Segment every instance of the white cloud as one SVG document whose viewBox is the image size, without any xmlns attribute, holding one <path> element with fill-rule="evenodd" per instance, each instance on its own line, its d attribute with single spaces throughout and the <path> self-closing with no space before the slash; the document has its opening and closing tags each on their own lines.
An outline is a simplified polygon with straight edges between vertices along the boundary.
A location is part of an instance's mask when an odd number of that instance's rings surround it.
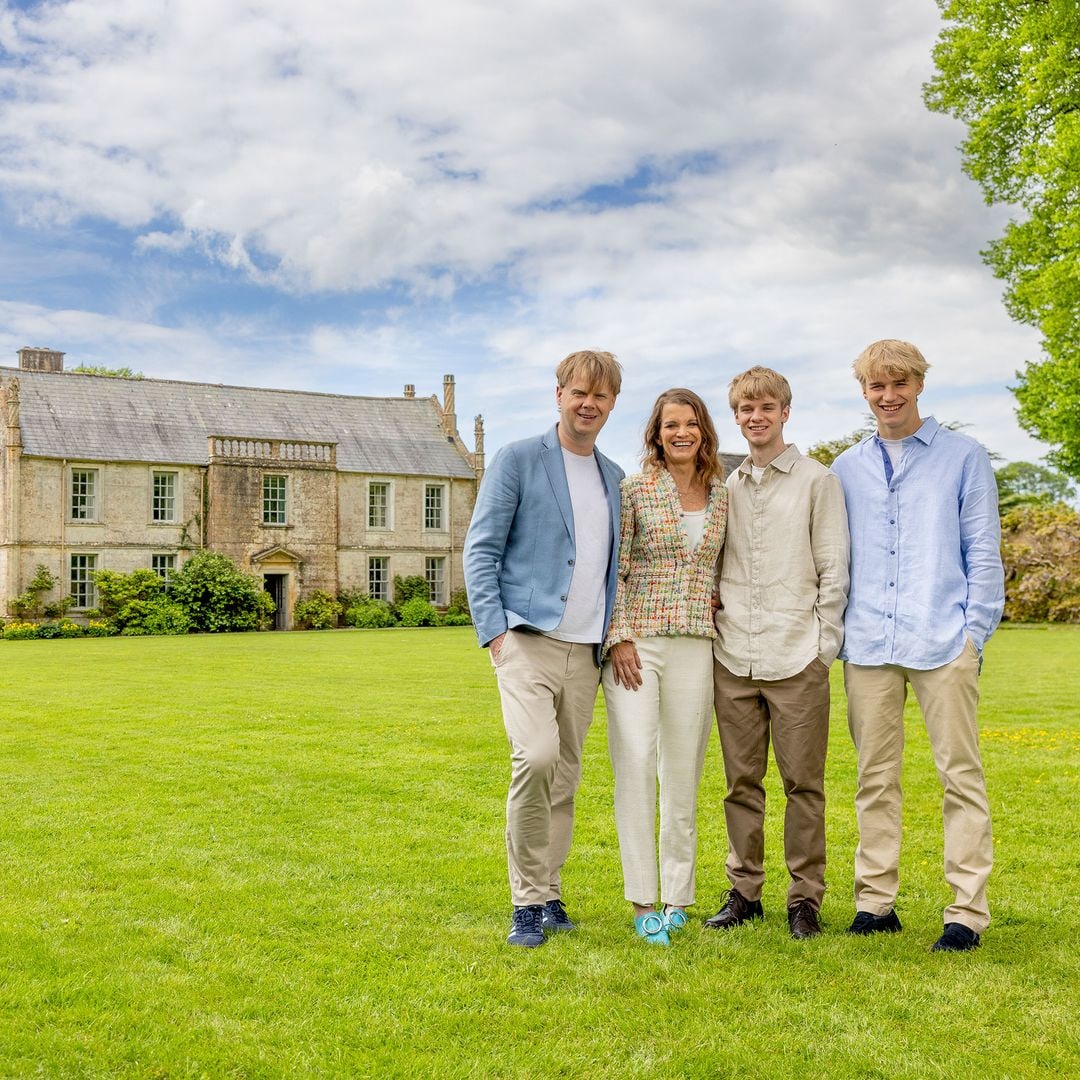
<svg viewBox="0 0 1080 1080">
<path fill-rule="evenodd" d="M 756 361 L 783 367 L 797 386 L 791 433 L 804 445 L 854 428 L 864 412 L 847 368 L 861 347 L 878 336 L 910 336 L 928 353 L 943 418 L 985 417 L 986 441 L 1011 456 L 1039 454 L 1011 420 L 1011 373 L 1035 353 L 1035 336 L 1010 324 L 977 252 L 1003 223 L 959 172 L 959 126 L 926 112 L 919 97 L 939 19 L 934 5 L 856 0 L 603 0 L 437 1 L 261 0 L 73 0 L 2 14 L 0 44 L 13 61 L 0 70 L 0 194 L 26 224 L 103 220 L 130 232 L 132 246 L 149 259 L 200 259 L 265 289 L 269 309 L 281 293 L 364 295 L 404 282 L 408 309 L 330 319 L 320 313 L 283 331 L 271 310 L 224 321 L 188 312 L 185 328 L 152 330 L 154 300 L 182 293 L 182 281 L 133 286 L 113 319 L 22 306 L 12 329 L 34 338 L 160 374 L 364 392 L 373 383 L 417 382 L 421 394 L 438 388 L 442 371 L 459 372 L 459 399 L 474 398 L 489 417 L 489 449 L 531 425 L 551 422 L 550 372 L 560 355 L 584 345 L 613 348 L 627 361 L 627 389 L 606 435 L 631 462 L 635 432 L 657 390 L 688 382 L 721 407 L 730 375 Z M 582 192 L 632 180 L 639 203 L 580 202 Z M 469 309 L 462 294 L 476 284 L 496 287 L 503 302 Z M 130 357 L 152 347 L 153 366 Z"/>
</svg>

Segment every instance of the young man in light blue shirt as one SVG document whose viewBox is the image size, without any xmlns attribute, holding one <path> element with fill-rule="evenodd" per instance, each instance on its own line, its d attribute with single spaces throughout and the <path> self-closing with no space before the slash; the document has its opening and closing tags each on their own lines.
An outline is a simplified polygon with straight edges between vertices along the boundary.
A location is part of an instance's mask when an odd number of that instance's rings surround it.
<svg viewBox="0 0 1080 1080">
<path fill-rule="evenodd" d="M 929 365 L 914 344 L 885 339 L 868 346 L 854 363 L 854 372 L 877 422 L 877 432 L 841 454 L 832 466 L 844 489 L 851 540 L 851 577 L 842 650 L 850 729 L 858 754 L 857 814 L 860 838 L 855 859 L 855 918 L 848 933 L 897 932 L 902 928 L 895 912 L 901 833 L 901 774 L 904 704 L 909 683 L 920 705 L 943 788 L 945 878 L 955 894 L 933 951 L 966 951 L 976 948 L 990 920 L 985 887 L 992 865 L 991 825 L 977 731 L 978 678 L 984 646 L 1000 620 L 1005 599 L 996 483 L 987 451 L 974 440 L 919 416 L 918 400 Z"/>
</svg>

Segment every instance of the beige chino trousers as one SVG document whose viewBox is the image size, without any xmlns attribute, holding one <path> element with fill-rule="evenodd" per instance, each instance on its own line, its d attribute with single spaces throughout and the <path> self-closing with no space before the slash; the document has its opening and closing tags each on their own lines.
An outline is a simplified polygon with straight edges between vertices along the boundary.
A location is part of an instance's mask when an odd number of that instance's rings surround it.
<svg viewBox="0 0 1080 1080">
<path fill-rule="evenodd" d="M 609 752 L 615 778 L 614 807 L 624 880 L 624 896 L 633 903 L 648 906 L 660 900 L 680 908 L 694 904 L 697 838 L 696 819 L 697 796 L 711 729 L 711 639 L 692 637 L 654 637 L 634 640 L 642 666 L 642 684 L 636 691 L 615 683 L 612 664 L 604 664 L 603 683 L 608 719 Z M 658 782 L 660 812 L 659 877 L 657 871 L 656 815 Z"/>
<path fill-rule="evenodd" d="M 985 891 L 993 860 L 991 820 L 978 741 L 977 717 L 979 656 L 970 638 L 959 657 L 938 669 L 918 670 L 889 665 L 875 667 L 844 663 L 849 725 L 858 756 L 858 782 L 856 800 L 859 839 L 855 859 L 855 902 L 857 910 L 883 916 L 893 908 L 899 888 L 899 863 L 902 829 L 901 767 L 904 742 L 903 712 L 909 683 L 922 711 L 939 778 L 943 788 L 944 874 L 955 900 L 944 912 L 944 923 L 957 922 L 980 934 L 991 922 Z"/>
<path fill-rule="evenodd" d="M 511 750 L 511 777 L 507 803 L 506 843 L 512 904 L 516 907 L 539 904 L 561 897 L 561 870 L 567 858 L 572 839 L 574 799 L 581 777 L 583 743 L 592 718 L 599 681 L 593 645 L 560 641 L 538 633 L 510 629 L 504 639 L 497 661 L 493 660 L 498 681 L 504 723 Z"/>
</svg>

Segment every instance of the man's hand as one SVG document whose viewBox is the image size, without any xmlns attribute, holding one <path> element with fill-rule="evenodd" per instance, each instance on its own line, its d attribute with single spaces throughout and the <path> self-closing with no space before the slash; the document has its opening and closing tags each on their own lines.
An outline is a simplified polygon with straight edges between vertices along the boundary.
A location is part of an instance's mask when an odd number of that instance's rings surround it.
<svg viewBox="0 0 1080 1080">
<path fill-rule="evenodd" d="M 489 645 L 493 661 L 497 661 L 502 649 L 503 643 L 506 636 L 506 632 L 505 632 L 492 639 Z"/>
<path fill-rule="evenodd" d="M 635 691 L 639 689 L 642 684 L 641 671 L 642 667 L 639 655 L 633 641 L 624 641 L 616 644 L 609 650 L 609 657 L 616 683 Z"/>
</svg>

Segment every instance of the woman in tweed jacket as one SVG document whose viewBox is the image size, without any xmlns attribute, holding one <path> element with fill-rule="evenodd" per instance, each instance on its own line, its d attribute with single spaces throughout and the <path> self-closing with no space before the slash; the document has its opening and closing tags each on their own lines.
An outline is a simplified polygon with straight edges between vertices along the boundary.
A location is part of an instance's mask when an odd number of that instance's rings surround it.
<svg viewBox="0 0 1080 1080">
<path fill-rule="evenodd" d="M 615 777 L 615 813 L 627 900 L 633 904 L 636 933 L 650 943 L 668 945 L 671 932 L 686 924 L 685 907 L 694 902 L 697 793 L 712 723 L 712 639 L 716 637 L 711 599 L 716 566 L 726 531 L 727 494 L 718 457 L 716 431 L 703 400 L 691 390 L 676 388 L 659 395 L 646 426 L 642 472 L 626 478 L 621 484 L 622 516 L 617 592 L 607 639 L 603 681 L 608 717 L 609 749 Z M 655 822 L 658 778 L 660 805 L 659 876 L 657 870 Z"/>
</svg>

